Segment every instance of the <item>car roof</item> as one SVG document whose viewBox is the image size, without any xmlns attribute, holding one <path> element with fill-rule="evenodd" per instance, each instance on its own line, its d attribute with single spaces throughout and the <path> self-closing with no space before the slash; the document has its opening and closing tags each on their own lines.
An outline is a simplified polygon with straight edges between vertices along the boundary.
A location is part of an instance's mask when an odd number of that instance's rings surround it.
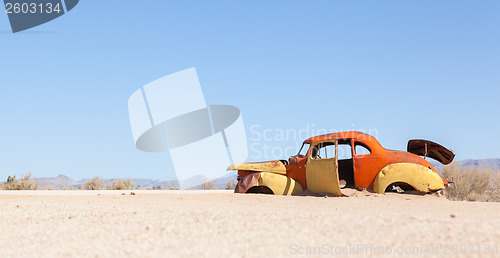
<svg viewBox="0 0 500 258">
<path fill-rule="evenodd" d="M 357 139 L 364 142 L 376 142 L 376 144 L 380 145 L 378 141 L 372 136 L 368 134 L 357 131 L 347 131 L 343 132 L 340 132 L 327 134 L 311 137 L 305 140 L 304 143 L 308 143 L 311 144 L 318 141 L 330 140 L 349 139 Z"/>
</svg>

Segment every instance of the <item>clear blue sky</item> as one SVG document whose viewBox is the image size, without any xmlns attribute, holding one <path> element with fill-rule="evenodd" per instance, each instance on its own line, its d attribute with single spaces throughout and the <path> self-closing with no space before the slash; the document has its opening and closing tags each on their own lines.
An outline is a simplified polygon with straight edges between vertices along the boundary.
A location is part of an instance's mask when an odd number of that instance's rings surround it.
<svg viewBox="0 0 500 258">
<path fill-rule="evenodd" d="M 255 156 L 266 148 L 295 149 L 300 139 L 279 139 L 280 130 L 309 128 L 313 130 L 376 130 L 381 145 L 393 149 L 405 149 L 409 138 L 427 138 L 455 150 L 458 160 L 473 158 L 500 158 L 500 100 L 500 3 L 496 1 L 182 1 L 152 1 L 142 2 L 82 0 L 72 11 L 53 21 L 25 32 L 12 34 L 3 7 L 0 16 L 1 63 L 0 70 L 0 178 L 29 171 L 36 177 L 64 174 L 78 180 L 96 175 L 104 177 L 138 177 L 167 179 L 173 170 L 169 153 L 145 153 L 135 148 L 129 124 L 127 101 L 133 92 L 153 80 L 195 66 L 208 104 L 228 104 L 240 107 L 247 130 L 251 160 L 271 158 Z M 269 141 L 255 139 L 266 130 Z"/>
</svg>

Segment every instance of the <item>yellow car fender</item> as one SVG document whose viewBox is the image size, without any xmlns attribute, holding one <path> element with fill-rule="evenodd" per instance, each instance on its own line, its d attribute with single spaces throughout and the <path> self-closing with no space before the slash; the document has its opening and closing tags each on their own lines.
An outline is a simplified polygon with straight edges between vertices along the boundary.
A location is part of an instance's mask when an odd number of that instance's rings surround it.
<svg viewBox="0 0 500 258">
<path fill-rule="evenodd" d="M 294 195 L 302 193 L 303 189 L 301 185 L 295 180 L 286 176 L 278 174 L 267 172 L 261 172 L 259 173 L 253 173 L 246 176 L 241 179 L 238 183 L 235 189 L 235 193 L 245 193 L 251 188 L 257 186 L 264 186 L 269 188 L 276 195 Z"/>
<path fill-rule="evenodd" d="M 445 187 L 442 178 L 434 171 L 427 167 L 418 164 L 410 163 L 394 163 L 383 168 L 377 175 L 374 180 L 373 189 L 376 193 L 383 194 L 388 186 L 394 183 L 400 182 L 405 183 L 411 186 L 416 190 L 422 192 L 427 192 L 446 188 Z"/>
</svg>

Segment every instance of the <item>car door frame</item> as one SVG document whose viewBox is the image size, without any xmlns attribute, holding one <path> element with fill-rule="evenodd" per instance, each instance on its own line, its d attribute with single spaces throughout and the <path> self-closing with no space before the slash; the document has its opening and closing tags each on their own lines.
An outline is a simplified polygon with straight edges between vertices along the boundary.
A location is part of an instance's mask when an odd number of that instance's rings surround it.
<svg viewBox="0 0 500 258">
<path fill-rule="evenodd" d="M 341 196 L 342 194 L 340 188 L 338 169 L 338 140 L 325 140 L 316 142 L 311 144 L 307 159 L 306 168 L 306 176 L 307 188 L 310 192 L 317 193 L 324 193 L 336 195 Z M 335 144 L 335 158 L 314 158 L 313 156 L 314 148 L 326 142 Z"/>
</svg>

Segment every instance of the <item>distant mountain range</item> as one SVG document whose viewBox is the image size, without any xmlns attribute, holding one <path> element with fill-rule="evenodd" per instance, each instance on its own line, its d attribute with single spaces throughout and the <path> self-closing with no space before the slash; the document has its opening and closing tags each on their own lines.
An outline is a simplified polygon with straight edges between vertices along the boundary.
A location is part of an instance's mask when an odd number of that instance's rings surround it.
<svg viewBox="0 0 500 258">
<path fill-rule="evenodd" d="M 82 187 L 87 180 L 91 178 L 87 178 L 77 181 L 76 181 L 64 175 L 60 175 L 56 177 L 44 177 L 38 178 L 34 177 L 34 180 L 39 183 L 40 188 L 47 188 L 51 187 L 55 189 L 65 189 Z M 177 180 L 170 180 L 162 181 L 157 179 L 131 178 L 133 184 L 138 187 L 143 188 L 160 188 L 165 189 L 174 188 L 178 188 L 180 184 Z M 207 177 L 197 175 L 185 180 L 181 180 L 180 183 L 186 188 L 201 189 L 204 182 L 209 181 Z M 232 181 L 236 181 L 236 172 L 232 172 L 214 180 L 213 188 L 220 189 L 225 189 L 227 182 Z M 114 179 L 103 179 L 108 183 L 112 183 Z M 128 178 L 119 178 L 122 180 L 128 180 Z"/>
<path fill-rule="evenodd" d="M 60 175 L 56 177 L 33 178 L 40 184 L 40 188 L 52 187 L 56 189 L 65 189 L 82 187 L 85 181 L 90 179 L 84 179 L 76 181 L 64 175 Z M 178 188 L 180 183 L 176 180 L 169 180 L 165 181 L 140 178 L 131 178 L 134 185 L 143 188 L 157 188 L 161 187 L 163 189 Z M 469 167 L 468 166 L 488 167 L 500 170 L 500 159 L 483 159 L 475 160 L 469 159 L 456 162 L 459 166 Z M 198 175 L 185 180 L 181 180 L 181 184 L 186 188 L 201 189 L 202 183 L 208 181 L 208 178 Z M 227 182 L 236 180 L 236 172 L 233 171 L 215 180 L 213 188 L 220 189 L 225 189 Z M 429 159 L 431 163 L 437 170 L 441 170 L 444 166 L 442 164 Z M 114 179 L 104 179 L 106 182 L 111 183 Z M 121 180 L 128 180 L 126 178 Z"/>
<path fill-rule="evenodd" d="M 56 189 L 65 189 L 70 188 L 79 187 L 83 185 L 83 182 L 76 181 L 64 175 L 60 175 L 56 177 L 53 177 L 34 178 L 36 182 L 38 182 L 41 188 L 52 187 Z"/>
<path fill-rule="evenodd" d="M 476 160 L 470 159 L 466 159 L 468 160 L 457 161 L 456 163 L 458 166 L 467 167 L 473 166 L 480 167 L 492 168 L 495 169 L 500 170 L 500 159 L 480 159 Z M 437 170 L 441 170 L 443 167 L 443 165 L 431 159 L 429 159 L 429 161 Z"/>
<path fill-rule="evenodd" d="M 488 167 L 498 169 L 500 169 L 500 159 L 485 159 L 477 160 L 467 159 L 469 160 L 465 160 L 457 162 L 459 166 L 471 166 Z"/>
</svg>

